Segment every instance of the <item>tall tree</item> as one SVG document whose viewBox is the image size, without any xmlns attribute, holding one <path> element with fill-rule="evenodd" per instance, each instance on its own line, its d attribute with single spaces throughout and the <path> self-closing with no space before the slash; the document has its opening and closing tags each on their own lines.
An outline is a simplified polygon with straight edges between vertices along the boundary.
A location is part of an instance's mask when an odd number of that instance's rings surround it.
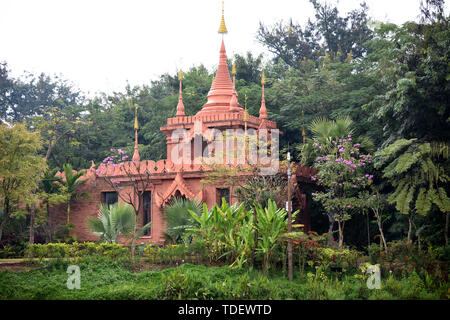
<svg viewBox="0 0 450 320">
<path fill-rule="evenodd" d="M 399 139 L 407 139 L 416 138 L 426 141 L 449 141 L 448 119 L 450 118 L 450 109 L 447 104 L 450 99 L 450 65 L 447 60 L 450 53 L 450 22 L 449 17 L 437 16 L 436 22 L 424 24 L 409 22 L 400 27 L 392 24 L 382 24 L 376 31 L 376 38 L 369 44 L 373 51 L 365 58 L 366 71 L 378 84 L 381 89 L 364 107 L 370 112 L 372 119 L 381 119 L 384 124 L 384 146 L 388 145 Z"/>
<path fill-rule="evenodd" d="M 68 81 L 55 76 L 52 77 L 43 73 L 37 76 L 30 73 L 25 73 L 21 78 L 12 78 L 9 74 L 6 63 L 2 63 L 0 70 L 0 118 L 11 121 L 17 121 L 22 122 L 30 117 L 38 115 L 43 115 L 43 108 L 49 106 L 55 106 L 61 109 L 66 105 L 78 105 L 83 103 L 84 98 L 79 91 L 74 88 Z"/>
<path fill-rule="evenodd" d="M 56 175 L 59 169 L 56 168 L 52 169 L 48 169 L 44 171 L 39 182 L 38 196 L 43 200 L 41 205 L 45 206 L 46 218 L 44 230 L 45 231 L 48 242 L 51 242 L 53 237 L 54 231 L 54 223 L 55 223 L 50 215 L 50 206 L 65 202 L 64 196 L 62 193 L 63 180 L 60 177 Z"/>
<path fill-rule="evenodd" d="M 358 59 L 368 52 L 364 43 L 372 38 L 372 32 L 368 26 L 368 7 L 364 2 L 360 4 L 360 8 L 350 12 L 344 17 L 340 16 L 338 8 L 327 3 L 322 3 L 316 0 L 310 0 L 315 10 L 315 21 L 309 20 L 306 26 L 303 28 L 299 25 L 292 22 L 285 24 L 281 21 L 269 28 L 260 22 L 257 37 L 258 41 L 267 47 L 269 51 L 275 54 L 275 61 L 282 60 L 289 66 L 299 69 L 301 61 L 308 60 L 313 60 L 316 64 L 324 57 L 327 52 L 339 53 L 343 62 L 348 54 Z"/>
<path fill-rule="evenodd" d="M 1 206 L 0 225 L 0 240 L 1 240 L 3 229 L 17 207 L 24 205 L 28 205 L 35 204 L 38 200 L 35 192 L 38 186 L 38 178 L 41 172 L 45 170 L 47 165 L 44 158 L 36 154 L 42 147 L 42 141 L 38 132 L 29 132 L 24 124 L 16 124 L 11 127 L 4 124 L 0 124 L 0 202 Z"/>
<path fill-rule="evenodd" d="M 450 178 L 449 167 L 449 144 L 437 143 L 420 142 L 416 139 L 400 139 L 375 154 L 375 168 L 383 170 L 383 178 L 388 179 L 395 189 L 393 193 L 389 196 L 388 201 L 395 204 L 398 211 L 403 214 L 408 215 L 409 222 L 408 233 L 408 240 L 412 242 L 412 230 L 415 225 L 414 220 L 416 213 L 424 216 L 428 214 L 432 208 L 433 203 L 446 215 L 445 239 L 448 244 L 448 217 L 450 209 L 450 199 L 447 193 Z M 416 227 L 420 242 L 420 229 Z"/>
<path fill-rule="evenodd" d="M 71 203 L 79 199 L 85 198 L 89 198 L 91 196 L 85 192 L 79 192 L 77 189 L 86 181 L 79 179 L 86 173 L 83 171 L 75 172 L 70 164 L 66 164 L 63 166 L 64 174 L 63 185 L 62 190 L 66 197 L 67 207 L 67 224 L 71 223 L 70 222 L 70 213 Z"/>
</svg>

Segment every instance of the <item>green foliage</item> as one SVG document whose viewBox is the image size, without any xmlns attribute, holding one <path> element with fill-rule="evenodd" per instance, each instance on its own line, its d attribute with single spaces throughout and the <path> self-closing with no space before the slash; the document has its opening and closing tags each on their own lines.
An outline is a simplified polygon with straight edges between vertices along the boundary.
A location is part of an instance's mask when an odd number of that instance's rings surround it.
<svg viewBox="0 0 450 320">
<path fill-rule="evenodd" d="M 234 191 L 240 203 L 245 203 L 246 209 L 250 210 L 253 206 L 258 205 L 265 206 L 271 198 L 279 205 L 285 202 L 285 191 L 287 187 L 287 181 L 284 173 L 279 173 L 274 175 L 261 175 L 257 174 L 249 177 Z"/>
<path fill-rule="evenodd" d="M 267 271 L 276 247 L 281 245 L 281 236 L 287 230 L 286 210 L 277 208 L 276 203 L 269 199 L 266 208 L 259 205 L 248 211 L 245 208 L 244 204 L 239 205 L 235 204 L 229 206 L 224 198 L 220 207 L 215 205 L 209 211 L 205 203 L 201 217 L 194 212 L 189 211 L 197 224 L 197 227 L 191 229 L 194 236 L 194 241 L 202 240 L 206 248 L 211 262 L 225 257 L 230 266 L 236 266 L 241 269 L 244 264 L 248 262 L 254 247 L 256 244 L 257 251 L 263 258 L 264 269 Z M 255 232 L 258 231 L 258 242 L 255 244 Z M 293 218 L 297 213 L 295 211 Z"/>
<path fill-rule="evenodd" d="M 129 249 L 120 244 L 112 243 L 103 243 L 97 244 L 90 242 L 75 242 L 71 244 L 63 243 L 33 244 L 29 244 L 26 249 L 24 256 L 31 258 L 37 258 L 41 259 L 48 258 L 58 258 L 81 257 L 85 257 L 93 255 L 100 255 L 112 258 L 129 256 Z"/>
<path fill-rule="evenodd" d="M 318 254 L 318 262 L 322 265 L 326 266 L 335 265 L 341 267 L 356 269 L 362 256 L 360 252 L 355 250 L 345 249 L 339 250 L 335 250 L 331 248 L 320 248 L 319 246 L 317 256 Z"/>
<path fill-rule="evenodd" d="M 338 8 L 327 3 L 323 4 L 315 0 L 310 0 L 314 7 L 315 11 L 315 20 L 309 20 L 307 25 L 303 28 L 299 25 L 293 23 L 291 19 L 286 25 L 281 21 L 270 27 L 266 27 L 264 24 L 260 23 L 257 38 L 261 43 L 267 47 L 269 51 L 275 54 L 276 60 L 282 60 L 291 67 L 298 68 L 301 61 L 308 59 L 318 60 L 318 58 L 326 52 L 332 52 L 338 55 L 344 61 L 349 53 L 358 58 L 362 56 L 367 50 L 363 43 L 372 38 L 372 32 L 367 24 L 369 18 L 367 15 L 368 8 L 365 4 L 361 4 L 361 8 L 353 10 L 344 17 L 339 14 Z"/>
<path fill-rule="evenodd" d="M 38 187 L 39 175 L 46 169 L 47 165 L 44 158 L 40 157 L 37 153 L 42 147 L 42 141 L 39 133 L 29 131 L 24 124 L 17 123 L 10 127 L 4 124 L 0 124 L 0 206 L 1 210 L 0 219 L 0 241 L 2 237 L 3 228 L 8 220 L 10 219 L 15 208 L 21 204 L 29 205 L 38 203 L 38 198 L 36 192 Z"/>
<path fill-rule="evenodd" d="M 134 231 L 135 215 L 133 208 L 129 205 L 121 203 L 116 203 L 109 206 L 109 209 L 105 204 L 100 204 L 100 207 L 97 220 L 89 217 L 87 222 L 89 230 L 100 237 L 100 240 L 109 243 L 119 243 L 119 235 L 129 236 Z"/>
<path fill-rule="evenodd" d="M 209 300 L 280 299 L 390 299 L 448 299 L 446 283 L 438 282 L 428 276 L 421 277 L 416 273 L 382 276 L 382 288 L 378 290 L 368 290 L 365 285 L 358 277 L 366 278 L 365 274 L 360 271 L 354 274 L 338 276 L 330 275 L 320 267 L 308 273 L 307 277 L 290 282 L 276 274 L 267 277 L 254 270 L 232 269 L 225 267 L 209 267 L 184 264 L 178 267 L 165 269 L 161 271 L 148 271 L 134 272 L 123 259 L 91 256 L 91 259 L 85 258 L 79 260 L 82 277 L 80 290 L 67 290 L 67 267 L 71 262 L 62 260 L 43 262 L 35 269 L 24 272 L 0 271 L 0 299 L 25 299 L 100 300 L 181 299 Z"/>
<path fill-rule="evenodd" d="M 277 208 L 275 202 L 269 199 L 267 206 L 263 208 L 259 205 L 254 208 L 257 215 L 257 220 L 256 227 L 258 231 L 259 240 L 258 243 L 258 251 L 262 253 L 263 257 L 263 268 L 267 274 L 276 245 L 280 245 L 280 240 L 282 235 L 287 229 L 287 211 L 283 208 Z M 300 211 L 297 211 L 292 214 L 292 219 L 294 222 L 296 214 Z"/>
<path fill-rule="evenodd" d="M 22 243 L 23 244 L 18 244 L 12 245 L 10 244 L 6 244 L 1 247 L 0 248 L 0 258 L 3 259 L 15 258 L 19 258 L 23 257 L 24 250 L 26 245 Z"/>
<path fill-rule="evenodd" d="M 425 23 L 408 22 L 401 26 L 390 24 L 381 24 L 375 31 L 376 36 L 367 44 L 371 49 L 365 60 L 365 72 L 372 75 L 382 90 L 364 107 L 372 112 L 372 119 L 380 119 L 384 122 L 385 145 L 402 138 L 407 139 L 416 138 L 431 141 L 448 141 L 449 137 L 447 128 L 449 115 L 448 101 L 449 93 L 449 65 L 447 61 L 449 50 L 449 17 L 442 15 L 433 15 L 432 20 Z"/>
<path fill-rule="evenodd" d="M 70 221 L 70 208 L 71 202 L 84 198 L 89 198 L 91 197 L 88 193 L 84 192 L 78 192 L 77 189 L 86 181 L 80 179 L 85 173 L 85 171 L 81 171 L 77 173 L 73 170 L 71 164 L 65 164 L 63 168 L 64 172 L 64 178 L 63 182 L 62 191 L 65 196 L 65 201 L 67 204 L 67 223 L 71 222 Z"/>
<path fill-rule="evenodd" d="M 383 250 L 375 244 L 372 244 L 369 248 L 369 253 L 371 256 L 371 262 L 380 264 L 383 274 L 389 274 L 400 275 L 406 272 L 415 272 L 425 279 L 426 275 L 433 277 L 435 281 L 441 281 L 445 279 L 448 268 L 445 258 L 442 254 L 446 247 L 433 247 L 430 243 L 424 248 L 419 248 L 417 244 L 413 244 L 405 240 L 399 240 L 397 241 L 388 242 L 387 250 Z"/>
<path fill-rule="evenodd" d="M 253 217 L 246 212 L 243 204 L 239 205 L 236 204 L 230 205 L 222 198 L 222 206 L 215 205 L 208 211 L 205 203 L 203 207 L 203 212 L 200 217 L 194 211 L 189 210 L 190 214 L 197 223 L 198 227 L 192 229 L 196 237 L 203 240 L 210 253 L 210 257 L 211 261 L 216 261 L 221 257 L 226 256 L 229 262 L 235 262 L 244 259 L 241 255 L 247 256 L 251 249 L 246 247 L 251 245 L 251 231 L 247 229 L 242 230 L 243 226 L 248 223 L 252 229 L 252 221 Z"/>
<path fill-rule="evenodd" d="M 193 212 L 198 215 L 200 215 L 202 208 L 201 204 L 195 200 L 180 198 L 174 198 L 164 209 L 166 215 L 167 227 L 167 237 L 173 242 L 178 243 L 186 240 L 187 231 L 186 229 L 191 227 L 194 221 L 192 217 L 189 212 L 189 210 Z"/>
<path fill-rule="evenodd" d="M 372 184 L 373 176 L 366 173 L 365 169 L 372 161 L 370 155 L 366 155 L 360 154 L 360 144 L 354 143 L 350 134 L 347 137 L 336 140 L 325 140 L 323 144 L 315 141 L 312 145 L 315 149 L 316 154 L 322 154 L 315 161 L 314 165 L 318 171 L 317 175 L 311 177 L 312 181 L 317 181 L 318 185 L 324 187 L 313 193 L 313 200 L 320 202 L 326 210 L 330 223 L 329 232 L 332 232 L 334 222 L 337 221 L 339 228 L 339 247 L 342 248 L 343 244 L 343 237 L 344 225 L 347 220 L 351 219 L 351 215 L 355 210 L 364 206 L 363 202 L 359 197 L 358 190 L 363 189 Z"/>
<path fill-rule="evenodd" d="M 445 190 L 447 187 L 449 179 L 448 166 L 448 145 L 424 142 L 418 142 L 417 139 L 400 139 L 375 154 L 375 168 L 383 170 L 383 177 L 389 180 L 395 189 L 393 193 L 389 196 L 388 201 L 395 204 L 400 213 L 405 214 L 416 212 L 422 215 L 427 215 L 434 203 L 443 213 L 450 211 L 450 199 Z"/>
</svg>

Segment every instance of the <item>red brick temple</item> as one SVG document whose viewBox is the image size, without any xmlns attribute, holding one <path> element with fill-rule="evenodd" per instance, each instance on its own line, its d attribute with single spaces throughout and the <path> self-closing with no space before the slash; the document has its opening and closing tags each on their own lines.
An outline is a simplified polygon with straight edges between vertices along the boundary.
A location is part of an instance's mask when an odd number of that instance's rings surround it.
<svg viewBox="0 0 450 320">
<path fill-rule="evenodd" d="M 132 161 L 125 162 L 119 165 L 102 165 L 102 171 L 95 167 L 94 163 L 82 178 L 86 181 L 80 188 L 79 192 L 88 192 L 92 198 L 78 200 L 71 203 L 70 221 L 75 224 L 74 233 L 79 240 L 95 240 L 99 238 L 87 229 L 86 217 L 97 217 L 100 202 L 110 204 L 121 200 L 121 193 L 133 194 L 130 179 L 148 179 L 148 184 L 142 184 L 145 188 L 139 214 L 139 221 L 141 225 L 151 222 L 151 229 L 139 241 L 161 244 L 165 242 L 164 234 L 165 230 L 164 208 L 174 196 L 198 200 L 207 204 L 208 208 L 221 201 L 222 196 L 232 203 L 238 202 L 234 192 L 237 186 L 225 186 L 220 183 L 204 183 L 205 176 L 215 168 L 197 160 L 204 154 L 205 148 L 215 139 L 205 138 L 205 132 L 214 129 L 224 132 L 230 129 L 240 129 L 245 133 L 252 131 L 257 134 L 262 130 L 266 130 L 270 136 L 271 132 L 278 129 L 276 123 L 268 119 L 268 115 L 264 95 L 265 78 L 263 73 L 262 80 L 262 100 L 258 117 L 249 115 L 239 101 L 235 86 L 235 68 L 233 67 L 233 81 L 228 70 L 225 44 L 222 38 L 217 72 L 207 97 L 207 101 L 196 115 L 186 115 L 183 103 L 181 71 L 179 77 L 180 85 L 179 98 L 175 117 L 168 118 L 166 124 L 159 129 L 167 136 L 167 159 L 156 161 L 140 159 L 137 138 L 138 123 L 136 118 L 135 127 L 135 148 Z M 308 209 L 309 203 L 304 191 L 311 183 L 311 168 L 296 165 L 293 171 L 293 180 L 296 184 L 293 194 L 293 210 L 301 209 L 301 213 L 297 221 L 304 224 L 306 230 L 310 230 L 310 225 Z M 51 217 L 61 224 L 67 223 L 65 204 L 52 208 Z M 219 33 L 227 33 L 223 13 Z M 191 149 L 181 156 L 184 160 L 180 161 L 180 140 L 186 141 L 181 151 Z M 121 188 L 114 188 L 106 180 L 113 177 Z M 235 157 L 227 166 L 236 167 L 237 162 Z M 199 153 L 195 146 L 199 139 L 202 147 Z M 124 168 L 133 173 L 132 176 L 124 174 Z M 185 132 L 177 137 L 176 132 Z M 245 161 L 244 166 L 253 166 Z M 133 197 L 137 198 L 135 192 Z"/>
</svg>

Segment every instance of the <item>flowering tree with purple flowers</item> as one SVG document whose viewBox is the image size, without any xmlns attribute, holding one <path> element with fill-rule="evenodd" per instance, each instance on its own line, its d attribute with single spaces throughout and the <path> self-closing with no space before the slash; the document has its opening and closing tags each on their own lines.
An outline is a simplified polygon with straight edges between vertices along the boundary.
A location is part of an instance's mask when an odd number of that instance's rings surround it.
<svg viewBox="0 0 450 320">
<path fill-rule="evenodd" d="M 372 163 L 371 155 L 366 155 L 360 154 L 360 144 L 353 143 L 352 137 L 350 134 L 345 138 L 338 139 L 330 141 L 333 146 L 327 155 L 318 156 L 313 165 L 318 171 L 317 175 L 310 177 L 322 188 L 313 194 L 313 200 L 320 202 L 324 207 L 327 213 L 329 221 L 329 233 L 332 234 L 335 222 L 338 224 L 339 238 L 339 249 L 343 246 L 345 222 L 350 219 L 352 214 L 355 210 L 363 206 L 363 202 L 358 196 L 359 192 L 368 186 L 372 183 L 373 175 L 367 174 L 366 166 Z M 316 149 L 317 154 L 324 149 L 319 142 L 315 142 L 311 145 Z M 332 235 L 329 240 L 333 240 Z"/>
<path fill-rule="evenodd" d="M 122 201 L 130 205 L 133 209 L 135 213 L 135 226 L 131 246 L 131 254 L 133 259 L 137 239 L 142 232 L 138 228 L 138 217 L 142 207 L 143 207 L 143 196 L 150 184 L 150 173 L 142 168 L 139 163 L 132 160 L 130 161 L 126 151 L 119 149 L 111 149 L 112 154 L 104 159 L 96 171 L 97 175 L 103 178 L 106 183 L 115 190 Z M 109 168 L 116 169 L 118 167 L 119 175 Z"/>
</svg>

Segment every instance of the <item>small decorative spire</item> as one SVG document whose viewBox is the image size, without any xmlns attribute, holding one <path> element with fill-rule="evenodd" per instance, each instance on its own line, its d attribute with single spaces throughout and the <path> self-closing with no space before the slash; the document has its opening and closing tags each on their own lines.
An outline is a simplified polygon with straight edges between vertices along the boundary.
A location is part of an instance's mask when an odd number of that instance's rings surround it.
<svg viewBox="0 0 450 320">
<path fill-rule="evenodd" d="M 183 76 L 181 68 L 178 75 L 179 85 L 179 99 L 177 107 L 176 117 L 183 116 L 185 116 L 185 112 L 182 95 L 182 82 Z"/>
<path fill-rule="evenodd" d="M 232 96 L 230 102 L 230 110 L 233 111 L 239 111 L 238 95 L 235 86 L 235 74 L 233 74 L 233 69 L 232 72 L 233 76 L 233 80 L 232 84 L 233 88 Z M 235 71 L 235 68 L 234 69 Z"/>
<path fill-rule="evenodd" d="M 135 104 L 135 119 L 134 126 L 134 130 L 138 130 L 139 128 L 137 114 L 138 106 L 139 105 Z"/>
<path fill-rule="evenodd" d="M 261 84 L 264 86 L 266 82 L 266 80 L 264 70 L 264 66 L 263 64 L 262 73 L 261 80 Z"/>
<path fill-rule="evenodd" d="M 261 79 L 262 89 L 261 105 L 259 113 L 260 118 L 263 119 L 268 119 L 267 111 L 265 103 L 264 88 L 264 86 L 266 82 L 264 71 L 264 66 L 263 66 Z"/>
<path fill-rule="evenodd" d="M 227 33 L 228 32 L 225 24 L 224 15 L 224 1 L 222 1 L 222 14 L 220 26 L 218 32 L 219 33 L 223 34 L 222 35 Z"/>
<path fill-rule="evenodd" d="M 138 166 L 140 162 L 140 158 L 138 148 L 138 134 L 137 132 L 139 128 L 138 123 L 138 106 L 139 105 L 135 104 L 135 121 L 134 125 L 135 135 L 135 142 L 134 153 L 132 159 L 136 166 Z"/>
</svg>

